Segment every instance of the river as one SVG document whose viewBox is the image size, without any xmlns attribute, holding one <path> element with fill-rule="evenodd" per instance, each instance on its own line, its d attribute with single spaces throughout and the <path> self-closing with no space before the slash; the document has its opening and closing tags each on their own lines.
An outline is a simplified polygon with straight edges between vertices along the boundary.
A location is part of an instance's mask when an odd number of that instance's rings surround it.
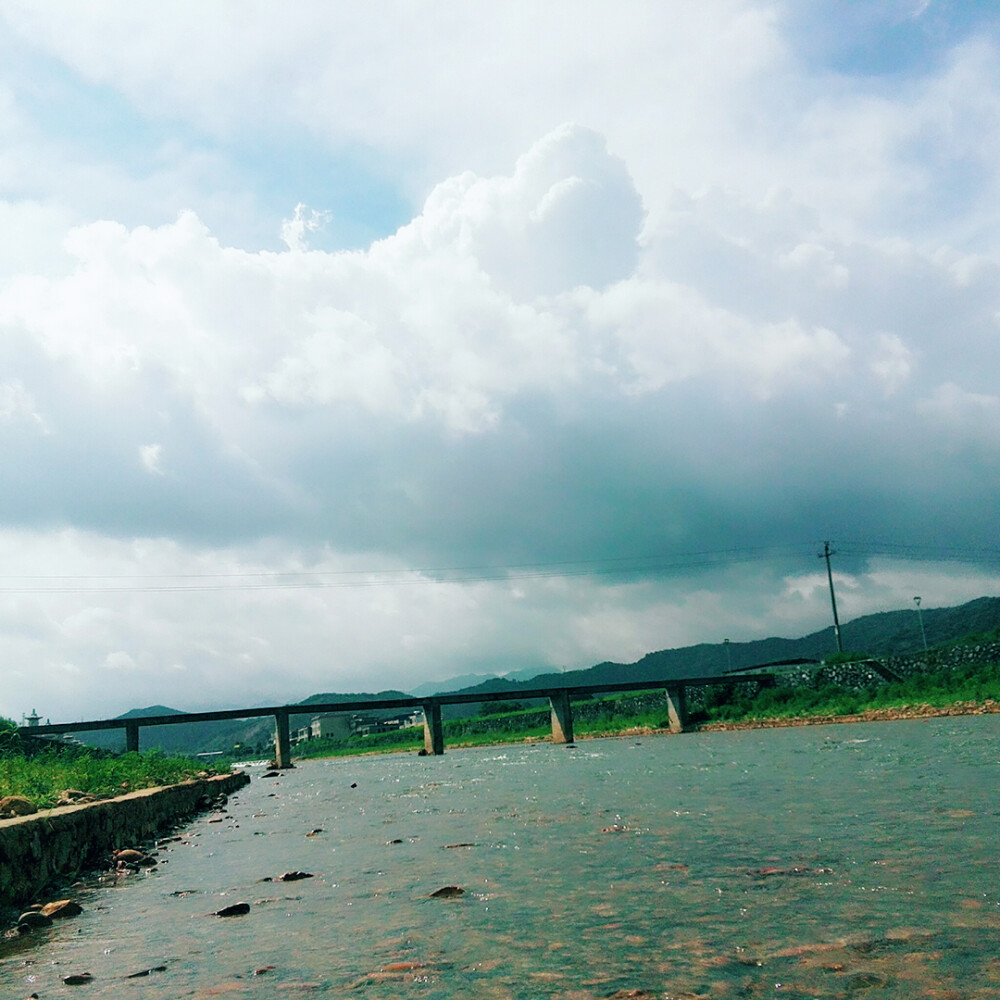
<svg viewBox="0 0 1000 1000">
<path fill-rule="evenodd" d="M 201 817 L 160 847 L 159 865 L 145 874 L 90 880 L 73 890 L 85 912 L 0 950 L 0 996 L 20 997 L 210 998 L 330 996 L 595 1000 L 604 997 L 1000 997 L 1000 715 L 583 741 L 575 746 L 541 744 L 448 751 L 440 758 L 400 755 L 309 761 L 273 778 L 254 768 L 252 784 L 232 797 L 224 814 Z M 238 901 L 251 904 L 247 915 L 223 918 L 213 912 Z M 278 881 L 287 870 L 310 873 L 308 880 Z M 87 985 L 66 985 L 63 979 L 87 972 Z M 447 885 L 464 890 L 442 898 L 431 895 Z"/>
</svg>

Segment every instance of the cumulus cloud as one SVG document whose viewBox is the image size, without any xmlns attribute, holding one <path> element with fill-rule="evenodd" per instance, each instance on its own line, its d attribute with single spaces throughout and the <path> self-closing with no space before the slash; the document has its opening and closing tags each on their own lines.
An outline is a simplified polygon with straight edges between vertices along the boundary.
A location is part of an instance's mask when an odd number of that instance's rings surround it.
<svg viewBox="0 0 1000 1000">
<path fill-rule="evenodd" d="M 667 483 L 657 462 L 665 459 L 691 499 L 654 517 L 656 544 L 695 533 L 695 508 L 727 510 L 726 487 L 698 477 L 707 453 L 734 454 L 730 470 L 755 497 L 775 475 L 773 434 L 783 434 L 783 472 L 790 485 L 824 448 L 872 456 L 854 467 L 870 494 L 881 495 L 880 465 L 932 411 L 936 383 L 947 376 L 959 392 L 981 394 L 982 357 L 997 357 L 995 263 L 973 265 L 896 240 L 850 241 L 815 228 L 815 219 L 785 202 L 749 204 L 721 191 L 679 202 L 672 225 L 644 232 L 641 199 L 624 165 L 593 130 L 565 125 L 539 140 L 507 173 L 486 178 L 466 173 L 438 184 L 412 222 L 363 251 L 253 252 L 224 247 L 192 212 L 158 229 L 97 222 L 71 230 L 64 244 L 73 265 L 60 275 L 17 275 L 0 288 L 0 321 L 48 372 L 66 375 L 68 394 L 36 404 L 59 415 L 65 470 L 87 424 L 124 488 L 119 502 L 136 511 L 126 530 L 156 530 L 167 512 L 121 465 L 117 450 L 129 439 L 146 472 L 163 472 L 162 454 L 172 453 L 171 503 L 204 490 L 206 479 L 234 497 L 249 485 L 263 500 L 239 519 L 216 518 L 214 531 L 256 534 L 291 516 L 307 536 L 388 546 L 409 532 L 428 555 L 442 544 L 434 513 L 465 464 L 510 504 L 487 533 L 484 509 L 464 508 L 450 551 L 458 556 L 475 536 L 499 552 L 523 530 L 523 504 L 535 504 L 539 531 L 578 525 L 560 545 L 578 548 L 591 537 L 584 510 L 618 503 L 619 460 L 629 462 L 628 478 L 651 499 Z M 652 454 L 629 413 L 641 399 L 643 418 L 673 429 Z M 981 352 L 977 361 L 948 349 L 939 331 L 957 322 Z M 361 509 L 388 503 L 394 525 L 382 539 Z M 570 429 L 586 457 L 574 471 L 558 456 Z M 602 463 L 607 445 L 601 425 L 624 422 L 615 461 Z M 833 406 L 856 417 L 838 431 L 823 422 Z M 82 516 L 74 490 L 59 498 L 66 517 Z M 541 470 L 533 483 L 503 461 Z M 565 502 L 587 475 L 589 498 Z M 951 421 L 973 420 L 971 409 L 952 406 Z M 547 543 L 523 538 L 517 546 L 542 551 Z M 924 382 L 912 359 L 929 358 Z M 114 411 L 136 415 L 124 427 Z"/>
</svg>

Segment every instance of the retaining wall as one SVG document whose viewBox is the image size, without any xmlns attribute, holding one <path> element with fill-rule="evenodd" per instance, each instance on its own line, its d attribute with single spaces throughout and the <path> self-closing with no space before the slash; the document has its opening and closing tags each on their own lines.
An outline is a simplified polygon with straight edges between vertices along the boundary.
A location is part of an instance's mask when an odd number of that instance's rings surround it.
<svg viewBox="0 0 1000 1000">
<path fill-rule="evenodd" d="M 933 671 L 946 667 L 958 667 L 970 664 L 1000 663 L 1000 641 L 983 641 L 930 650 L 928 653 L 911 654 L 904 656 L 889 657 L 885 662 L 890 669 L 904 677 Z"/>
<path fill-rule="evenodd" d="M 146 789 L 98 802 L 55 808 L 30 815 L 0 821 L 0 904 L 10 905 L 34 902 L 47 886 L 70 879 L 80 872 L 107 864 L 112 851 L 146 842 L 178 822 L 208 808 L 220 796 L 225 796 L 249 783 L 249 777 L 241 771 L 232 774 L 193 780 L 170 786 Z"/>
<path fill-rule="evenodd" d="M 990 641 L 946 647 L 918 653 L 869 660 L 802 668 L 783 671 L 775 676 L 778 686 L 809 687 L 816 688 L 831 684 L 856 690 L 874 687 L 895 679 L 904 679 L 948 668 L 954 669 L 971 664 L 986 664 L 1000 662 L 1000 642 Z"/>
</svg>

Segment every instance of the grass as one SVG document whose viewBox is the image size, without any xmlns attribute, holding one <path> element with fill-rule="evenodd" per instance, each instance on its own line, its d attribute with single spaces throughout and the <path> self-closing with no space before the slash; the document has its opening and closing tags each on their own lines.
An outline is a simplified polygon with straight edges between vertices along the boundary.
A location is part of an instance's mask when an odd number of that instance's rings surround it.
<svg viewBox="0 0 1000 1000">
<path fill-rule="evenodd" d="M 61 792 L 71 788 L 103 799 L 144 788 L 174 784 L 206 772 L 228 773 L 228 762 L 215 761 L 209 768 L 186 757 L 169 757 L 155 751 L 114 755 L 85 748 L 71 747 L 50 748 L 35 752 L 17 738 L 16 724 L 0 719 L 0 796 L 17 795 L 31 800 L 37 808 L 44 809 L 55 805 Z"/>
</svg>

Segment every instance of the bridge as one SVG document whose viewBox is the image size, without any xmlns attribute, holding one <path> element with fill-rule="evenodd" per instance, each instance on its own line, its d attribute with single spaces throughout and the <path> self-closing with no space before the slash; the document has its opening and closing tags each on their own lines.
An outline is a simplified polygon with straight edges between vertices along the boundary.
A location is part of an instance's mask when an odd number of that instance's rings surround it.
<svg viewBox="0 0 1000 1000">
<path fill-rule="evenodd" d="M 662 690 L 666 692 L 669 728 L 673 733 L 683 733 L 687 719 L 686 688 L 720 684 L 753 683 L 766 686 L 774 683 L 774 674 L 732 675 L 721 676 L 608 683 L 564 687 L 442 694 L 430 697 L 411 697 L 247 708 L 143 717 L 136 717 L 24 726 L 17 731 L 28 736 L 119 729 L 125 730 L 126 751 L 139 751 L 139 728 L 183 723 L 271 717 L 275 720 L 275 766 L 282 768 L 292 767 L 289 717 L 296 715 L 318 715 L 389 709 L 421 709 L 424 717 L 424 750 L 429 755 L 444 754 L 444 736 L 441 712 L 442 705 L 478 703 L 514 700 L 547 699 L 550 703 L 552 743 L 573 743 L 572 697 L 621 692 Z"/>
</svg>

